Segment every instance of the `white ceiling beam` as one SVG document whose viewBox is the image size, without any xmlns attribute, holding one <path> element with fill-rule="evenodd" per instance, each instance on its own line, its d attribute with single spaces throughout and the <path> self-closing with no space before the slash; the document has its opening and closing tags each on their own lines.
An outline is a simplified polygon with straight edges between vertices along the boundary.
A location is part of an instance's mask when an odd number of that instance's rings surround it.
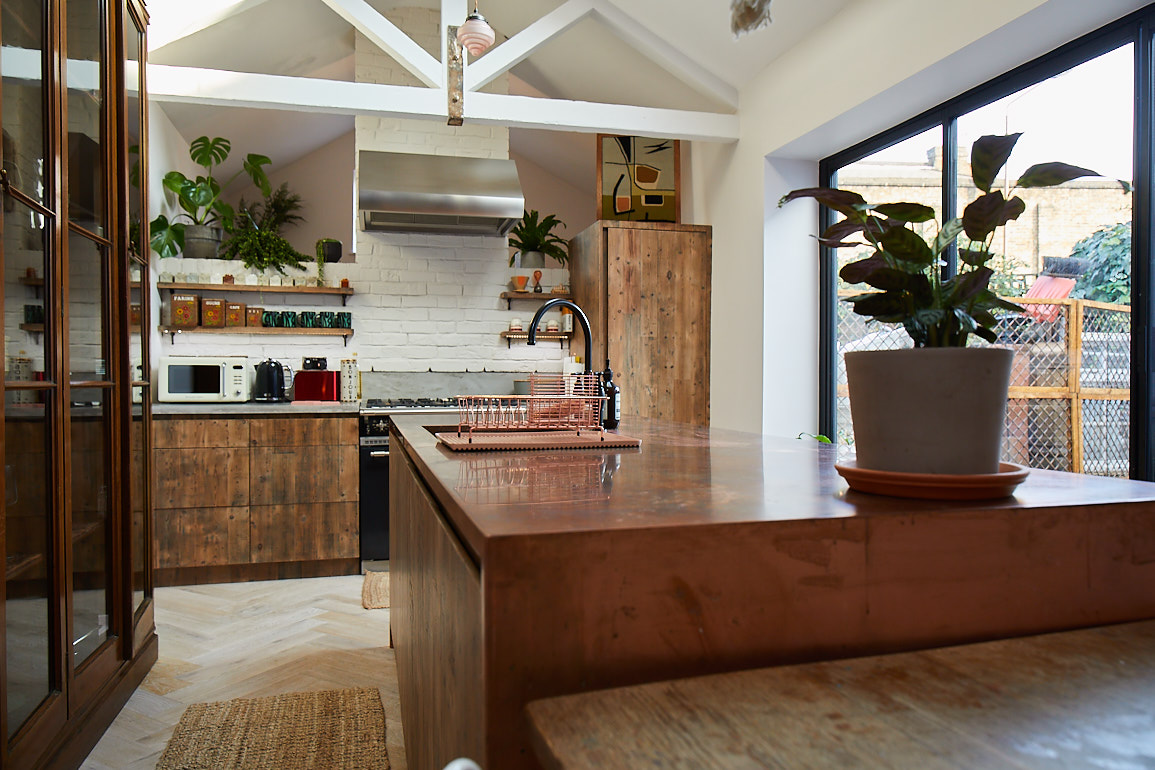
<svg viewBox="0 0 1155 770">
<path fill-rule="evenodd" d="M 215 2 L 202 1 L 197 4 L 196 13 L 175 13 L 154 15 L 148 30 L 148 51 L 155 51 L 167 45 L 190 36 L 220 22 L 263 4 L 270 0 L 226 0 Z"/>
<path fill-rule="evenodd" d="M 593 133 L 605 133 L 716 142 L 733 142 L 739 138 L 740 128 L 738 115 L 700 112 L 500 94 L 472 93 L 466 98 L 465 123 L 486 123 L 511 127 Z"/>
<path fill-rule="evenodd" d="M 443 65 L 364 0 L 321 0 L 330 8 L 376 45 L 395 59 L 407 70 L 427 86 L 434 88 L 443 88 L 445 81 Z"/>
<path fill-rule="evenodd" d="M 148 64 L 149 99 L 158 102 L 198 103 L 225 106 L 337 114 L 446 120 L 448 106 L 442 90 L 419 87 L 361 83 Z M 738 115 L 697 112 L 500 94 L 470 93 L 466 103 L 466 121 L 513 127 L 593 133 L 608 133 L 717 142 L 735 142 L 739 135 Z"/>
<path fill-rule="evenodd" d="M 589 15 L 595 9 L 592 0 L 568 0 L 556 9 L 534 22 L 517 34 L 493 48 L 482 58 L 474 62 L 469 62 L 466 68 L 464 81 L 466 90 L 473 91 L 483 87 L 525 59 L 550 40 L 556 37 Z"/>
<path fill-rule="evenodd" d="M 151 64 L 147 64 L 148 98 L 154 102 L 193 103 L 220 106 L 350 115 L 367 115 L 421 118 L 446 117 L 446 102 L 443 91 L 431 88 L 340 81 Z"/>
<path fill-rule="evenodd" d="M 727 82 L 707 70 L 667 41 L 624 12 L 609 0 L 590 0 L 593 6 L 593 14 L 602 20 L 621 38 L 641 53 L 665 68 L 688 85 L 695 86 L 704 93 L 718 98 L 731 107 L 737 109 L 739 102 L 738 90 Z"/>
</svg>

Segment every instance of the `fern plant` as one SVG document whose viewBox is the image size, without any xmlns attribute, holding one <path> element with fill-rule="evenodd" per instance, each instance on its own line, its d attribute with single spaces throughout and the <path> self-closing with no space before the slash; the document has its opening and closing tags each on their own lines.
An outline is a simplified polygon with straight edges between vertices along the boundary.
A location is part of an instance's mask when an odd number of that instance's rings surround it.
<svg viewBox="0 0 1155 770">
<path fill-rule="evenodd" d="M 510 230 L 509 245 L 521 252 L 540 252 L 553 258 L 564 267 L 568 262 L 568 242 L 552 232 L 555 227 L 566 225 L 551 214 L 541 219 L 538 210 L 523 211 L 523 218 Z M 513 267 L 516 255 L 511 255 L 509 265 Z"/>
<path fill-rule="evenodd" d="M 295 250 L 285 238 L 272 230 L 259 228 L 249 212 L 244 212 L 237 219 L 237 226 L 233 234 L 221 249 L 221 257 L 225 259 L 240 259 L 247 268 L 256 269 L 262 272 L 272 268 L 284 275 L 287 266 L 301 271 L 312 258 Z"/>
</svg>

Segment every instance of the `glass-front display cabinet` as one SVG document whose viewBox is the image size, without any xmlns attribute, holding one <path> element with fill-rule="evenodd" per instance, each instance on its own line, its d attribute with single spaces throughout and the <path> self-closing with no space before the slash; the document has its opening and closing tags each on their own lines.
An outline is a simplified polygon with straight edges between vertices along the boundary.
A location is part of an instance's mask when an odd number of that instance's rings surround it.
<svg viewBox="0 0 1155 770">
<path fill-rule="evenodd" d="M 0 93 L 3 305 L 4 525 L 0 530 L 5 556 L 1 646 L 0 767 L 77 766 L 157 657 L 152 607 L 149 367 L 146 327 L 148 292 L 144 69 L 146 14 L 142 0 L 4 0 L 0 7 Z"/>
</svg>

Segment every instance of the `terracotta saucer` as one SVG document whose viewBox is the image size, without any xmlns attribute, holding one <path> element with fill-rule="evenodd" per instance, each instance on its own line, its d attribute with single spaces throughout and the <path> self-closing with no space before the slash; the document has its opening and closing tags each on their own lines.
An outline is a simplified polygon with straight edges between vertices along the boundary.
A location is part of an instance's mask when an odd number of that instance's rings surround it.
<svg viewBox="0 0 1155 770">
<path fill-rule="evenodd" d="M 1001 498 L 1012 495 L 1016 487 L 1027 477 L 1029 470 L 1017 464 L 1001 462 L 999 472 L 990 474 L 968 474 L 964 475 L 908 473 L 871 470 L 857 467 L 853 460 L 844 464 L 835 464 L 835 469 L 848 483 L 852 490 L 874 494 L 921 499 L 952 500 L 975 500 Z"/>
</svg>

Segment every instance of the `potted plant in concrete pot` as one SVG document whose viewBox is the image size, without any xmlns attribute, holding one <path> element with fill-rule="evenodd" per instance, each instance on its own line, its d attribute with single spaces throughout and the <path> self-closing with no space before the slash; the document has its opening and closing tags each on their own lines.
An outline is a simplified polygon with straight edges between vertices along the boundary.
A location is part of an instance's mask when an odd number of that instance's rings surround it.
<svg viewBox="0 0 1155 770">
<path fill-rule="evenodd" d="M 510 230 L 509 245 L 519 251 L 510 257 L 511 268 L 519 256 L 521 268 L 544 268 L 544 256 L 551 256 L 564 267 L 568 262 L 568 242 L 552 232 L 555 227 L 566 225 L 551 214 L 541 219 L 537 209 L 523 212 L 523 218 Z"/>
<path fill-rule="evenodd" d="M 223 191 L 242 174 L 246 174 L 267 198 L 271 193 L 271 187 L 263 167 L 271 162 L 268 157 L 252 153 L 246 156 L 241 168 L 222 184 L 213 174 L 214 170 L 230 156 L 231 142 L 225 138 L 201 136 L 191 142 L 189 152 L 190 158 L 205 169 L 205 173 L 191 180 L 179 171 L 170 171 L 164 176 L 163 187 L 176 194 L 182 213 L 170 220 L 162 213 L 150 223 L 150 246 L 162 257 L 173 257 L 179 252 L 190 258 L 216 258 L 223 231 L 231 232 L 234 213 L 232 206 L 221 199 Z M 187 223 L 177 221 L 178 216 L 187 219 Z"/>
<path fill-rule="evenodd" d="M 916 232 L 913 225 L 934 220 L 934 209 L 918 203 L 871 204 L 855 192 L 828 188 L 797 189 L 784 196 L 778 205 L 800 198 L 812 198 L 845 216 L 820 235 L 820 242 L 832 248 L 868 246 L 871 255 L 843 266 L 838 275 L 848 283 L 865 284 L 870 290 L 847 298 L 855 313 L 883 323 L 901 324 L 914 344 L 910 349 L 847 352 L 845 358 L 858 467 L 875 471 L 935 474 L 997 474 L 1013 350 L 995 347 L 967 347 L 973 336 L 991 343 L 996 342 L 997 311 L 1022 312 L 1022 308 L 997 296 L 987 286 L 994 272 L 987 264 L 995 231 L 1026 211 L 1024 200 L 991 188 L 1021 134 L 981 137 L 972 146 L 971 169 L 974 184 L 982 194 L 965 208 L 962 216 L 943 223 L 930 244 Z M 1041 163 L 1028 168 L 1014 188 L 1049 187 L 1097 172 L 1062 163 Z M 947 279 L 942 274 L 944 252 L 965 232 L 970 247 L 958 251 L 959 271 Z"/>
<path fill-rule="evenodd" d="M 340 240 L 329 238 L 323 238 L 317 240 L 315 244 L 316 262 L 317 268 L 317 286 L 325 286 L 324 267 L 326 262 L 336 263 L 340 260 L 342 248 L 342 244 Z"/>
</svg>

